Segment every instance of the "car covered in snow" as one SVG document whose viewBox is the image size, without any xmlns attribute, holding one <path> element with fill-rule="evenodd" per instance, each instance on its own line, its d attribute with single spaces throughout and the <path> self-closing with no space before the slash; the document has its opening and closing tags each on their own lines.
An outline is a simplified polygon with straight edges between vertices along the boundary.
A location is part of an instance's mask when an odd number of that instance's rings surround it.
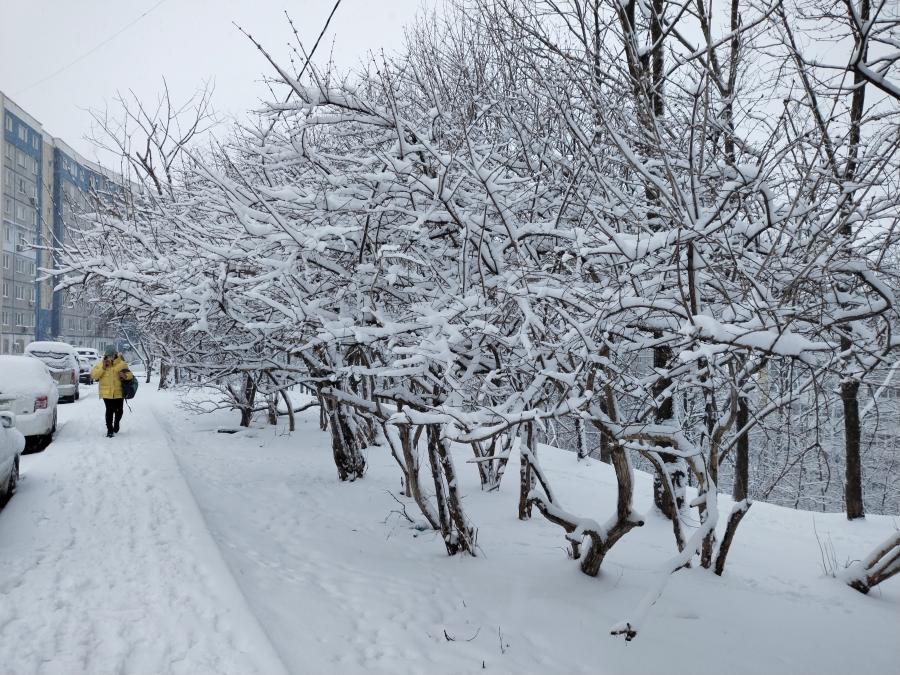
<svg viewBox="0 0 900 675">
<path fill-rule="evenodd" d="M 18 482 L 19 470 L 19 457 L 25 446 L 25 439 L 15 426 L 15 415 L 8 411 L 1 411 L 0 416 L 0 505 L 4 504 L 14 493 Z"/>
<path fill-rule="evenodd" d="M 40 360 L 49 368 L 50 372 L 58 387 L 60 400 L 76 401 L 80 398 L 79 387 L 79 379 L 81 367 L 78 360 L 78 354 L 72 346 L 64 342 L 44 341 L 35 341 L 26 346 L 25 353 Z"/>
<path fill-rule="evenodd" d="M 97 349 L 85 347 L 75 347 L 78 358 L 80 368 L 79 381 L 82 384 L 92 384 L 91 371 L 93 367 L 101 358 L 101 354 Z"/>
<path fill-rule="evenodd" d="M 51 440 L 56 428 L 57 416 L 58 389 L 49 369 L 41 360 L 30 356 L 10 355 L 0 355 L 0 412 L 13 414 L 16 428 L 25 438 L 26 444 L 34 448 L 42 447 Z"/>
</svg>

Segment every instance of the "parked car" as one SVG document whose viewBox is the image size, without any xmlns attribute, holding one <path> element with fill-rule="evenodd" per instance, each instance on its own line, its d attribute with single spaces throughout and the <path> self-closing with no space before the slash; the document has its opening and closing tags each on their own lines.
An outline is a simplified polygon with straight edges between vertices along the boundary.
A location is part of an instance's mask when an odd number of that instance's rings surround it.
<svg viewBox="0 0 900 675">
<path fill-rule="evenodd" d="M 80 367 L 79 383 L 91 385 L 93 382 L 90 374 L 93 367 L 101 357 L 100 352 L 96 349 L 84 347 L 75 347 Z"/>
<path fill-rule="evenodd" d="M 47 365 L 53 378 L 57 382 L 59 398 L 73 402 L 79 399 L 79 381 L 80 365 L 78 361 L 78 354 L 72 346 L 63 342 L 41 341 L 35 341 L 25 347 L 25 354 L 35 357 Z"/>
<path fill-rule="evenodd" d="M 25 439 L 15 426 L 15 414 L 4 410 L 0 415 L 0 506 L 6 503 L 15 491 L 18 483 L 19 469 L 19 457 L 25 446 Z"/>
<path fill-rule="evenodd" d="M 93 360 L 92 364 L 101 359 L 101 354 L 97 349 L 85 347 L 75 347 L 75 351 L 79 357 L 86 357 Z"/>
<path fill-rule="evenodd" d="M 39 359 L 29 356 L 0 355 L 0 413 L 10 413 L 14 416 L 16 429 L 24 436 L 27 449 L 39 449 L 49 443 L 56 428 L 57 417 L 58 387 L 48 367 Z"/>
<path fill-rule="evenodd" d="M 79 384 L 92 384 L 91 371 L 94 364 L 94 361 L 84 356 L 78 356 L 79 370 Z"/>
</svg>

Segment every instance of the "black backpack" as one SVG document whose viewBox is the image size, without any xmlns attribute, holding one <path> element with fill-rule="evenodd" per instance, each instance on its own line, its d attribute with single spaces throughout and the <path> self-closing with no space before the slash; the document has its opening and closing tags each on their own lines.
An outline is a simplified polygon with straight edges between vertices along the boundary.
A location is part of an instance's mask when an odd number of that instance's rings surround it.
<svg viewBox="0 0 900 675">
<path fill-rule="evenodd" d="M 136 395 L 138 388 L 138 380 L 133 374 L 131 379 L 122 381 L 122 391 L 124 399 L 132 399 Z"/>
</svg>

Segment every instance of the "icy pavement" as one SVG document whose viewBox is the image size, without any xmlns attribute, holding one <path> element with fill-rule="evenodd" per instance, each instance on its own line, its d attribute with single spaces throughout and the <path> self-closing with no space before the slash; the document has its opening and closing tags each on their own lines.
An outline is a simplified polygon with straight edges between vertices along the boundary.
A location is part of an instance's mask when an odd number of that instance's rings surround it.
<svg viewBox="0 0 900 675">
<path fill-rule="evenodd" d="M 121 434 L 111 440 L 104 437 L 103 412 L 94 387 L 79 402 L 59 407 L 60 426 L 55 441 L 41 454 L 23 456 L 20 490 L 0 515 L 0 669 L 4 673 L 279 673 L 285 670 L 222 559 L 173 456 L 168 439 L 145 398 L 135 400 L 134 415 L 126 411 Z"/>
</svg>

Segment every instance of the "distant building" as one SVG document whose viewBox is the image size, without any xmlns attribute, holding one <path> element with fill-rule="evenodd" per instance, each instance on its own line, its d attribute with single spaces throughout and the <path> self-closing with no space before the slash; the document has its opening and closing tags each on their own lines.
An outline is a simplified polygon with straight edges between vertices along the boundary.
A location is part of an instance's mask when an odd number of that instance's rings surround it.
<svg viewBox="0 0 900 675">
<path fill-rule="evenodd" d="M 116 186 L 121 182 L 97 165 L 81 157 L 61 140 L 48 135 L 40 123 L 0 92 L 0 120 L 3 126 L 0 156 L 0 199 L 2 264 L 0 271 L 0 353 L 21 353 L 32 340 L 60 340 L 79 346 L 100 348 L 117 341 L 117 331 L 105 323 L 91 304 L 72 301 L 65 292 L 53 292 L 54 281 L 39 270 L 54 268 L 56 249 L 68 240 L 74 213 L 85 206 L 92 189 L 103 190 Z"/>
</svg>

